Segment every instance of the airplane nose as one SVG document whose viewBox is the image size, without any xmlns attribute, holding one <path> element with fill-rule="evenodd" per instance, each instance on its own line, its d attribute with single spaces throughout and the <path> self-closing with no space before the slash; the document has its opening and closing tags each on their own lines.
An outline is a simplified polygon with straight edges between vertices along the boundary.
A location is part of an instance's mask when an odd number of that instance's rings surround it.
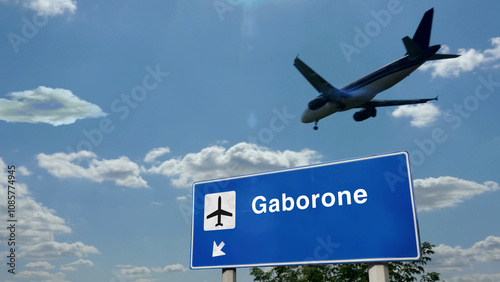
<svg viewBox="0 0 500 282">
<path fill-rule="evenodd" d="M 310 123 L 314 121 L 314 120 L 311 116 L 311 111 L 308 109 L 306 109 L 303 113 L 301 117 L 301 122 L 304 123 Z"/>
</svg>

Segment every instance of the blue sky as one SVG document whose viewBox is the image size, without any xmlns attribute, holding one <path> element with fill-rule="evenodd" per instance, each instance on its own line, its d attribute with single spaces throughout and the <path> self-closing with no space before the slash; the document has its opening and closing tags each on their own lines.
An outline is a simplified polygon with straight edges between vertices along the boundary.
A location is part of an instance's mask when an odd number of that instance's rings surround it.
<svg viewBox="0 0 500 282">
<path fill-rule="evenodd" d="M 16 166 L 16 275 L 7 273 L 8 229 L 0 229 L 1 276 L 14 281 L 220 281 L 221 270 L 189 270 L 191 186 L 194 181 L 407 150 L 411 157 L 421 239 L 437 245 L 429 269 L 440 272 L 446 281 L 499 281 L 500 240 L 499 207 L 500 130 L 497 124 L 500 86 L 500 40 L 497 1 L 470 2 L 422 1 L 225 1 L 138 1 L 4 0 L 0 2 L 0 76 L 0 181 L 7 186 L 8 166 Z M 319 121 L 319 131 L 299 121 L 303 109 L 317 93 L 292 65 L 297 55 L 332 84 L 339 88 L 405 54 L 401 38 L 413 35 L 424 12 L 435 7 L 431 44 L 444 44 L 440 52 L 461 53 L 460 59 L 428 63 L 394 87 L 378 95 L 382 99 L 405 99 L 439 97 L 438 101 L 419 106 L 379 108 L 377 117 L 357 124 L 352 118 L 353 111 L 338 113 Z M 3 227 L 7 222 L 7 191 L 1 189 L 0 218 Z M 238 281 L 252 281 L 248 269 L 238 269 Z"/>
</svg>

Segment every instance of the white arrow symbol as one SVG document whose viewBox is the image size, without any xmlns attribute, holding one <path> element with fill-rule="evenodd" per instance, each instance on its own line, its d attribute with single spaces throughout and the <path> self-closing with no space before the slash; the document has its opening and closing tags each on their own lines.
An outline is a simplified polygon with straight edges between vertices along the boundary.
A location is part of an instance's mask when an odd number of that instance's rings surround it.
<svg viewBox="0 0 500 282">
<path fill-rule="evenodd" d="M 225 245 L 225 244 L 222 240 L 221 242 L 218 246 L 214 240 L 213 246 L 213 250 L 212 257 L 222 256 L 226 254 L 222 251 L 222 249 Z"/>
</svg>

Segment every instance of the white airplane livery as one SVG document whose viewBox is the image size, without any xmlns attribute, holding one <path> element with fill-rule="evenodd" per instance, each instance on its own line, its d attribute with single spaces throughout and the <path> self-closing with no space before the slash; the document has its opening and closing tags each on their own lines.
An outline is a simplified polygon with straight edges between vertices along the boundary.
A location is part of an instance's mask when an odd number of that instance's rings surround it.
<svg viewBox="0 0 500 282">
<path fill-rule="evenodd" d="M 294 65 L 299 71 L 311 84 L 320 94 L 319 96 L 309 102 L 307 108 L 304 112 L 301 119 L 302 123 L 308 123 L 315 122 L 314 130 L 318 129 L 317 123 L 321 119 L 337 112 L 346 111 L 355 108 L 361 108 L 361 110 L 355 113 L 353 117 L 355 121 L 362 121 L 376 116 L 376 107 L 394 106 L 423 103 L 433 100 L 437 100 L 437 98 L 418 99 L 408 100 L 374 100 L 373 98 L 379 93 L 395 85 L 409 75 L 425 62 L 429 60 L 435 60 L 455 58 L 460 55 L 442 54 L 436 54 L 442 45 L 437 45 L 429 46 L 433 15 L 434 10 L 430 9 L 424 15 L 412 39 L 407 36 L 402 39 L 407 52 L 403 57 L 386 65 L 371 73 L 347 85 L 340 89 L 335 88 L 297 57 L 294 61 Z"/>
</svg>

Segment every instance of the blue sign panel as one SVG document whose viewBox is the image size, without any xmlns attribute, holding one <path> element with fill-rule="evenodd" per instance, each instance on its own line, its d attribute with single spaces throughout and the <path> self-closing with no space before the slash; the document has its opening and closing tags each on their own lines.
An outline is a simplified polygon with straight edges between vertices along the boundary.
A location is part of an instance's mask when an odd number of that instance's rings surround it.
<svg viewBox="0 0 500 282">
<path fill-rule="evenodd" d="M 191 268 L 195 269 L 310 264 L 416 260 L 420 259 L 420 244 L 408 152 L 389 154 L 331 163 L 327 163 L 276 171 L 194 183 L 191 253 Z"/>
</svg>

